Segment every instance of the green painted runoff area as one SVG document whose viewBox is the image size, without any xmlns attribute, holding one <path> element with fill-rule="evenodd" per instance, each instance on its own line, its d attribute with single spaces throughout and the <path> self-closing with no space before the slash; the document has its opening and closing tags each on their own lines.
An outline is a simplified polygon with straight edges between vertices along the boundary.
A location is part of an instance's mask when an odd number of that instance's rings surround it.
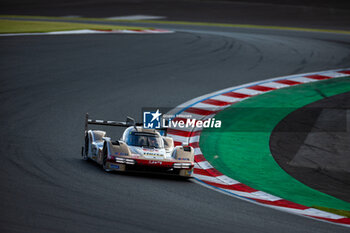
<svg viewBox="0 0 350 233">
<path fill-rule="evenodd" d="M 283 170 L 276 162 L 271 154 L 269 146 L 269 141 L 271 133 L 276 125 L 291 112 L 310 103 L 323 99 L 322 93 L 327 96 L 331 96 L 350 91 L 350 77 L 345 77 L 304 84 L 277 90 L 253 97 L 233 105 L 216 115 L 215 119 L 222 121 L 222 127 L 214 129 L 204 129 L 200 138 L 200 147 L 206 159 L 217 169 L 226 175 L 251 187 L 300 204 L 308 206 L 318 206 L 344 210 L 350 210 L 350 203 L 341 200 L 313 189 L 307 186 L 295 179 Z"/>
</svg>

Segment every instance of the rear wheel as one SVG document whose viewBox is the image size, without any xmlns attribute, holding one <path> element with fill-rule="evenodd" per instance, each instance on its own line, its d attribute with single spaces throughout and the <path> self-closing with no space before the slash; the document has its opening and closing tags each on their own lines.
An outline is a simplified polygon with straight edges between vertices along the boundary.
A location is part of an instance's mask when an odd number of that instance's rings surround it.
<svg viewBox="0 0 350 233">
<path fill-rule="evenodd" d="M 88 139 L 88 135 L 86 132 L 85 137 L 85 148 L 83 145 L 81 152 L 82 158 L 83 160 L 87 160 L 89 159 L 88 156 L 88 145 L 89 141 Z"/>
<path fill-rule="evenodd" d="M 109 172 L 112 170 L 108 168 L 107 163 L 107 149 L 106 144 L 105 142 L 103 149 L 103 154 L 102 163 L 102 167 L 104 171 Z"/>
<path fill-rule="evenodd" d="M 82 154 L 82 159 L 86 161 L 87 159 L 88 161 L 88 156 L 87 155 L 84 147 L 82 147 L 81 156 Z"/>
</svg>

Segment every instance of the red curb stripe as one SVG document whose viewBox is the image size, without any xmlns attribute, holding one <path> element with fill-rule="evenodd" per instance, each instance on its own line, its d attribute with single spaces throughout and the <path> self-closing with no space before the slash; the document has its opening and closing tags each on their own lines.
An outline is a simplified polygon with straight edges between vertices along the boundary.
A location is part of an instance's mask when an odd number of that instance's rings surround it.
<svg viewBox="0 0 350 233">
<path fill-rule="evenodd" d="M 194 158 L 195 162 L 199 163 L 198 162 L 206 161 L 205 157 L 201 154 L 198 154 L 197 156 L 196 154 Z"/>
<path fill-rule="evenodd" d="M 275 90 L 276 88 L 269 87 L 257 85 L 255 86 L 247 87 L 247 89 L 255 90 L 257 91 L 261 91 L 265 92 Z"/>
<path fill-rule="evenodd" d="M 347 70 L 343 71 L 338 71 L 338 73 L 349 74 L 350 74 L 350 70 Z"/>
<path fill-rule="evenodd" d="M 237 184 L 229 185 L 221 184 L 213 182 L 207 181 L 202 181 L 205 182 L 207 184 L 212 185 L 212 186 L 221 188 L 231 190 L 245 192 L 250 193 L 258 191 L 248 186 L 241 183 Z"/>
<path fill-rule="evenodd" d="M 192 146 L 194 148 L 199 148 L 199 142 L 193 142 L 188 144 L 190 145 L 188 146 Z"/>
<path fill-rule="evenodd" d="M 194 173 L 197 174 L 202 175 L 209 176 L 213 177 L 222 176 L 223 174 L 214 168 L 206 169 L 194 168 Z"/>
<path fill-rule="evenodd" d="M 185 131 L 174 129 L 170 129 L 170 128 L 167 130 L 167 134 L 169 134 L 185 137 L 191 137 L 200 135 L 201 131 L 202 130 L 192 131 Z"/>
<path fill-rule="evenodd" d="M 201 109 L 199 108 L 191 107 L 187 109 L 183 112 L 193 113 L 199 115 L 203 115 L 205 116 L 214 114 L 218 112 L 219 111 L 213 111 Z"/>
<path fill-rule="evenodd" d="M 251 198 L 251 199 L 263 204 L 271 205 L 276 206 L 285 207 L 290 208 L 303 210 L 311 208 L 309 207 L 305 206 L 295 203 L 292 202 L 287 200 L 281 199 L 283 200 L 272 201 L 257 199 Z"/>
<path fill-rule="evenodd" d="M 211 177 L 211 176 L 208 172 L 207 170 L 198 168 L 194 168 L 193 173 L 195 174 L 207 176 Z"/>
<path fill-rule="evenodd" d="M 193 147 L 194 148 L 199 148 L 199 142 L 191 142 L 193 143 L 189 143 L 188 145 Z M 174 145 L 182 145 L 182 142 L 178 141 L 174 141 Z"/>
<path fill-rule="evenodd" d="M 310 75 L 308 76 L 303 76 L 305 77 L 318 80 L 331 79 L 332 77 L 320 75 Z"/>
<path fill-rule="evenodd" d="M 279 81 L 274 81 L 274 82 L 287 85 L 292 85 L 290 86 L 294 85 L 298 85 L 302 83 L 300 82 L 289 80 L 277 80 Z"/>
<path fill-rule="evenodd" d="M 208 99 L 201 102 L 202 103 L 218 106 L 224 106 L 232 104 L 233 103 L 217 100 L 212 99 Z"/>
<path fill-rule="evenodd" d="M 182 142 L 180 142 L 174 141 L 174 146 L 181 146 L 182 144 Z"/>
<path fill-rule="evenodd" d="M 221 95 L 237 98 L 244 98 L 251 97 L 251 95 L 244 94 L 240 93 L 233 92 L 229 92 Z"/>
<path fill-rule="evenodd" d="M 206 169 L 207 172 L 211 175 L 215 177 L 224 175 L 216 169 L 214 168 L 209 168 L 211 169 Z"/>
</svg>

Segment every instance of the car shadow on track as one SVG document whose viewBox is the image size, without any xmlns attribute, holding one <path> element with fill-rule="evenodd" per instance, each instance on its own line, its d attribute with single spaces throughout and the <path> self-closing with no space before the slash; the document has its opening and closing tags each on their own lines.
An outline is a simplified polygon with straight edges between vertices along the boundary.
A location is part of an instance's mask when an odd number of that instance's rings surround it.
<svg viewBox="0 0 350 233">
<path fill-rule="evenodd" d="M 131 170 L 123 172 L 113 171 L 108 172 L 104 171 L 100 165 L 93 161 L 89 159 L 90 160 L 85 161 L 81 159 L 77 159 L 82 165 L 87 166 L 91 166 L 91 169 L 97 169 L 97 171 L 102 172 L 106 174 L 112 175 L 125 176 L 132 177 L 147 178 L 163 180 L 167 180 L 185 182 L 190 182 L 191 178 L 185 177 L 181 177 L 176 175 L 165 173 L 161 173 L 146 171 L 137 171 Z"/>
</svg>

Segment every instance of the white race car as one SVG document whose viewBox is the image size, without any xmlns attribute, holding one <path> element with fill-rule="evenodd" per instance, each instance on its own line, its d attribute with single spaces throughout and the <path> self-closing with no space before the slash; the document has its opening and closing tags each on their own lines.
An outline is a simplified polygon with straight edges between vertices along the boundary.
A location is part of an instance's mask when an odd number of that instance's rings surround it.
<svg viewBox="0 0 350 233">
<path fill-rule="evenodd" d="M 128 117 L 126 122 L 122 122 L 98 120 L 89 119 L 88 114 L 86 114 L 85 123 L 85 143 L 82 149 L 82 156 L 84 160 L 90 159 L 101 165 L 105 171 L 124 171 L 129 170 L 156 171 L 169 173 L 185 177 L 191 177 L 193 172 L 194 164 L 194 150 L 191 146 L 185 145 L 174 147 L 174 143 L 172 138 L 159 134 L 163 131 L 166 135 L 166 129 L 157 130 L 155 129 L 146 129 L 142 127 L 140 123 L 136 123 L 132 118 Z M 106 136 L 106 132 L 99 130 L 89 130 L 87 126 L 91 124 L 96 125 L 127 127 L 120 140 L 114 140 Z"/>
</svg>

